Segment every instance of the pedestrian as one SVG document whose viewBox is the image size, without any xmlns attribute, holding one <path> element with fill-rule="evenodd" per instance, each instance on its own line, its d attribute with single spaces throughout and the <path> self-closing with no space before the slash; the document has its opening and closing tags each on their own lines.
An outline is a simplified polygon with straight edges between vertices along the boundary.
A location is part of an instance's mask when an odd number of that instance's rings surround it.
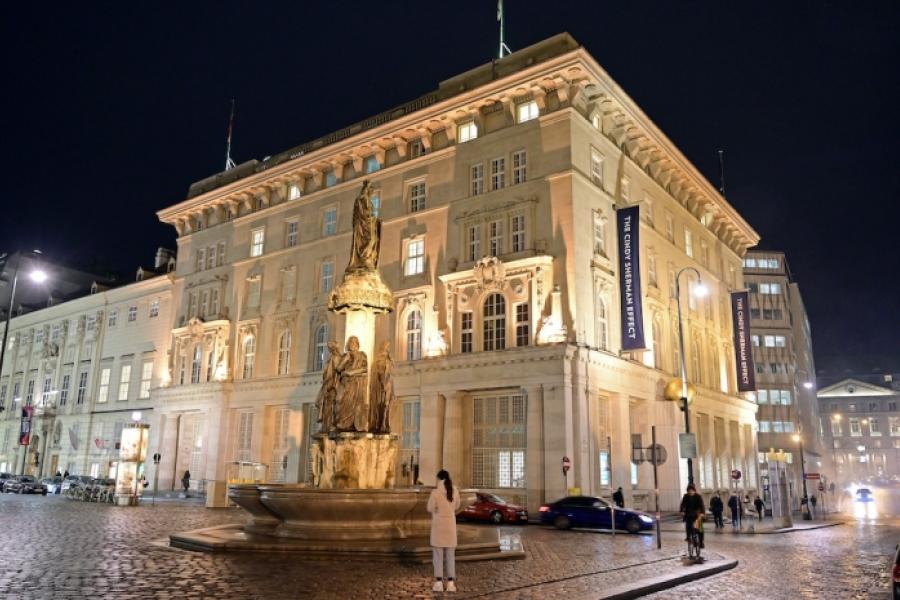
<svg viewBox="0 0 900 600">
<path fill-rule="evenodd" d="M 57 470 L 55 474 L 55 477 L 60 477 L 62 476 L 60 472 Z"/>
<path fill-rule="evenodd" d="M 613 493 L 612 498 L 615 505 L 619 508 L 624 508 L 624 497 L 622 487 L 618 487 L 618 489 Z"/>
<path fill-rule="evenodd" d="M 754 500 L 754 504 L 760 520 L 761 522 L 765 514 L 765 503 L 758 494 Z"/>
<path fill-rule="evenodd" d="M 68 470 L 65 470 L 63 476 L 64 478 L 68 478 L 70 475 Z"/>
<path fill-rule="evenodd" d="M 704 548 L 704 535 L 702 528 L 698 527 L 697 523 L 702 517 L 705 512 L 702 496 L 696 493 L 696 489 L 693 483 L 687 485 L 686 492 L 683 497 L 681 502 L 680 509 L 685 525 L 686 538 L 685 541 L 690 541 L 691 533 L 697 528 L 700 544 L 700 548 Z"/>
<path fill-rule="evenodd" d="M 182 485 L 184 489 L 184 493 L 186 498 L 188 497 L 188 491 L 190 484 L 191 475 L 189 470 L 185 470 L 182 479 Z"/>
<path fill-rule="evenodd" d="M 711 497 L 709 508 L 713 515 L 716 529 L 720 529 L 724 527 L 723 516 L 724 504 L 719 493 L 717 491 L 712 499 Z"/>
<path fill-rule="evenodd" d="M 728 500 L 728 506 L 730 511 L 731 517 L 732 526 L 737 528 L 738 522 L 738 518 L 740 507 L 738 497 L 733 493 Z"/>
<path fill-rule="evenodd" d="M 435 581 L 432 588 L 434 592 L 456 592 L 455 577 L 455 551 L 457 544 L 456 513 L 460 510 L 461 502 L 459 490 L 454 486 L 447 470 L 440 470 L 437 475 L 437 487 L 431 492 L 425 509 L 432 515 L 430 538 L 433 554 L 433 564 Z M 447 580 L 446 588 L 443 581 L 445 575 Z"/>
<path fill-rule="evenodd" d="M 813 494 L 810 498 L 810 503 L 812 512 L 812 516 L 815 517 L 815 511 L 817 503 L 817 498 L 815 494 Z"/>
</svg>

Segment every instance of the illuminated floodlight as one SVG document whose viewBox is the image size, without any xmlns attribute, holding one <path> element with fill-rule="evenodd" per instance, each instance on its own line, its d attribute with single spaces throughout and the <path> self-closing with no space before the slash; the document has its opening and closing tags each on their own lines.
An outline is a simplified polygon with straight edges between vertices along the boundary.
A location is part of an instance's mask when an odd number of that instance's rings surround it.
<svg viewBox="0 0 900 600">
<path fill-rule="evenodd" d="M 29 276 L 33 282 L 38 283 L 44 283 L 48 279 L 48 275 L 44 270 L 36 269 L 29 274 Z"/>
</svg>

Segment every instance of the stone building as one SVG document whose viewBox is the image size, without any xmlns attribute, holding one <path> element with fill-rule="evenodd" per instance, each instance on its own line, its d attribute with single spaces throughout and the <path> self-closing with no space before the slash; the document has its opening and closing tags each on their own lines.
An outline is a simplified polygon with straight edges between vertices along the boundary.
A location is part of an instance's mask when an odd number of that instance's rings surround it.
<svg viewBox="0 0 900 600">
<path fill-rule="evenodd" d="M 745 255 L 743 263 L 744 281 L 750 292 L 751 335 L 757 392 L 751 396 L 757 403 L 759 459 L 764 484 L 767 484 L 767 463 L 770 453 L 774 452 L 788 464 L 790 493 L 796 500 L 802 496 L 802 471 L 800 463 L 800 441 L 802 437 L 805 467 L 808 472 L 818 473 L 828 466 L 829 460 L 821 429 L 815 383 L 815 372 L 810 325 L 798 284 L 794 282 L 784 252 L 752 250 Z"/>
<path fill-rule="evenodd" d="M 676 457 L 684 413 L 662 398 L 662 387 L 679 372 L 675 286 L 676 271 L 688 265 L 697 269 L 713 292 L 706 300 L 686 296 L 685 345 L 690 378 L 699 388 L 691 413 L 699 444 L 695 478 L 705 491 L 728 487 L 731 468 L 744 470 L 748 488 L 756 488 L 756 404 L 736 394 L 728 291 L 743 286 L 741 259 L 759 237 L 584 49 L 565 33 L 444 81 L 430 94 L 262 161 L 251 161 L 192 185 L 186 199 L 157 213 L 177 230 L 178 242 L 167 377 L 152 395 L 159 426 L 151 430 L 151 445 L 161 453 L 160 488 L 172 489 L 187 468 L 213 504 L 222 502 L 231 462 L 267 463 L 271 481 L 308 481 L 310 436 L 317 428 L 315 405 L 327 341 L 343 339 L 343 323 L 326 310 L 328 297 L 348 261 L 352 202 L 365 179 L 373 181 L 382 227 L 380 270 L 395 296 L 393 313 L 378 318 L 376 340 L 392 344 L 398 400 L 391 421 L 404 446 L 397 479 L 407 484 L 418 466 L 419 479 L 429 484 L 440 467 L 449 469 L 461 486 L 477 486 L 526 503 L 531 510 L 574 487 L 591 494 L 607 494 L 621 484 L 630 503 L 643 504 L 653 488 L 649 464 L 632 462 L 633 446 L 648 446 L 652 424 L 670 456 L 659 472 L 663 509 L 675 509 L 686 481 L 686 462 Z M 646 351 L 621 353 L 615 208 L 639 204 Z M 574 463 L 565 481 L 560 466 L 564 455 Z M 688 291 L 698 282 L 681 279 Z"/>
</svg>

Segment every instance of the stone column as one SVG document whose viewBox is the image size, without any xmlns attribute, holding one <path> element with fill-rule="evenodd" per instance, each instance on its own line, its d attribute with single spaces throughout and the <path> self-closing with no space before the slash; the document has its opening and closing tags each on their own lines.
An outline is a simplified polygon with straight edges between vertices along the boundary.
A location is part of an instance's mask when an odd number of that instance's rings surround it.
<svg viewBox="0 0 900 600">
<path fill-rule="evenodd" d="M 444 432 L 445 422 L 445 397 L 438 393 L 433 392 L 424 395 L 421 399 L 420 430 L 420 437 L 419 480 L 431 486 L 435 475 L 443 465 Z"/>
<path fill-rule="evenodd" d="M 611 446 L 611 455 L 610 460 L 612 477 L 610 484 L 613 491 L 621 486 L 623 491 L 626 506 L 630 506 L 632 502 L 631 481 L 631 461 L 630 414 L 629 399 L 627 395 L 613 392 L 610 396 L 610 421 L 609 426 Z"/>
<path fill-rule="evenodd" d="M 179 424 L 180 414 L 161 414 L 159 420 L 159 433 L 157 451 L 161 456 L 160 463 L 158 467 L 159 472 L 158 491 L 174 491 L 178 477 L 175 473 L 175 469 L 177 454 L 177 441 L 179 430 Z"/>
<path fill-rule="evenodd" d="M 543 486 L 548 500 L 555 500 L 565 496 L 567 492 L 561 469 L 561 461 L 564 456 L 572 457 L 574 453 L 572 430 L 572 417 L 571 386 L 559 383 L 544 388 L 543 417 L 543 428 L 544 438 L 543 451 L 544 473 Z"/>
<path fill-rule="evenodd" d="M 207 424 L 208 430 L 206 453 L 206 460 L 204 477 L 207 481 L 207 494 L 206 503 L 207 507 L 227 507 L 227 476 L 225 463 L 228 453 L 227 451 L 230 431 L 229 404 L 228 398 L 223 395 L 221 404 L 210 408 L 207 414 Z"/>
<path fill-rule="evenodd" d="M 454 480 L 467 487 L 471 484 L 471 473 L 466 477 L 465 461 L 466 455 L 464 443 L 463 402 L 465 395 L 459 392 L 444 393 L 445 403 L 443 425 L 443 447 L 442 452 L 443 468 L 448 470 Z M 429 477 L 429 472 L 424 474 Z"/>
<path fill-rule="evenodd" d="M 526 430 L 527 439 L 526 444 L 526 466 L 527 508 L 530 514 L 538 515 L 540 505 L 545 502 L 555 500 L 548 495 L 544 487 L 546 467 L 544 452 L 544 390 L 542 384 L 526 388 L 527 397 Z"/>
</svg>

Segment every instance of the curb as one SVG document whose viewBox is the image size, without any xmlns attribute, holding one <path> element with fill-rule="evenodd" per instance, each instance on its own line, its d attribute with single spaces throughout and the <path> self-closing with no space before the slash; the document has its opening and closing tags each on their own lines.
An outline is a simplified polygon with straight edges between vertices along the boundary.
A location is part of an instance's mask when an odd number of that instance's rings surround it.
<svg viewBox="0 0 900 600">
<path fill-rule="evenodd" d="M 626 586 L 614 588 L 600 598 L 600 600 L 629 600 L 672 588 L 687 583 L 715 575 L 737 567 L 739 561 L 726 559 L 706 567 L 691 570 L 690 572 L 673 576 L 661 576 L 641 583 L 634 587 Z"/>
<path fill-rule="evenodd" d="M 776 529 L 758 530 L 751 531 L 747 530 L 735 530 L 723 531 L 721 535 L 725 534 L 730 535 L 760 535 L 783 534 L 793 533 L 833 527 L 846 524 L 846 521 L 836 521 L 834 522 L 828 522 L 806 527 L 796 527 Z M 675 533 L 679 533 L 683 532 L 683 528 L 672 529 L 662 528 L 662 532 Z M 708 530 L 708 533 L 715 530 Z M 725 530 L 729 529 L 726 525 Z"/>
</svg>

